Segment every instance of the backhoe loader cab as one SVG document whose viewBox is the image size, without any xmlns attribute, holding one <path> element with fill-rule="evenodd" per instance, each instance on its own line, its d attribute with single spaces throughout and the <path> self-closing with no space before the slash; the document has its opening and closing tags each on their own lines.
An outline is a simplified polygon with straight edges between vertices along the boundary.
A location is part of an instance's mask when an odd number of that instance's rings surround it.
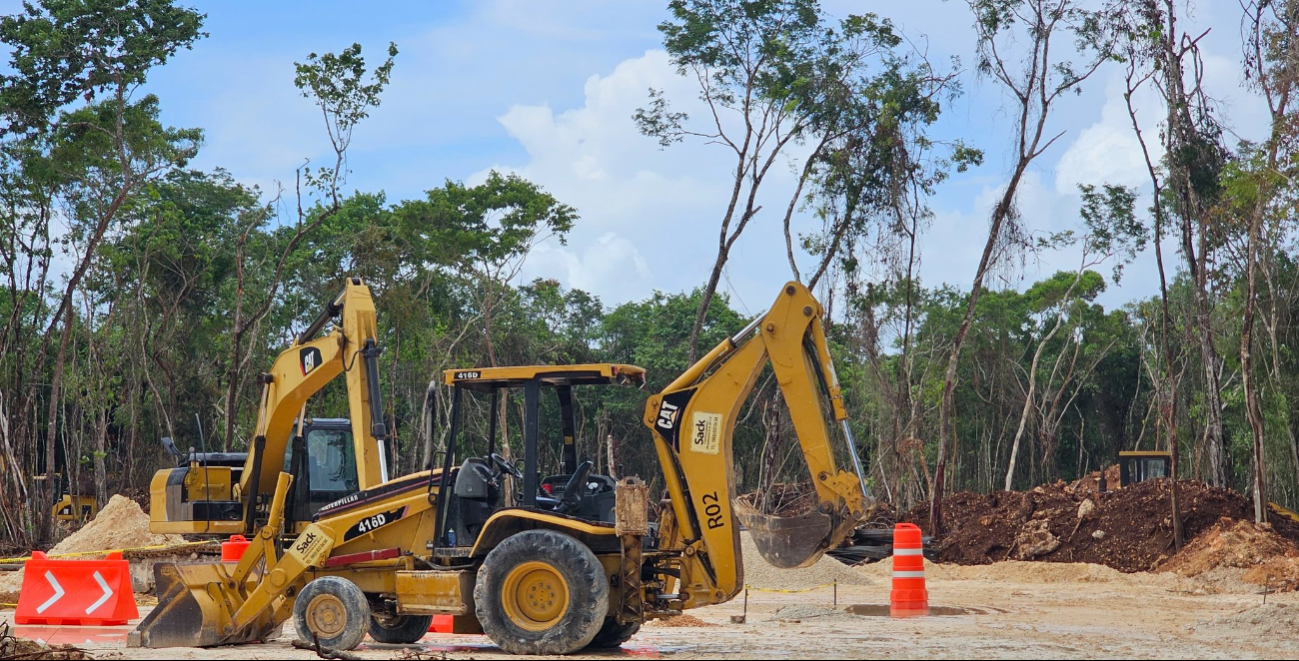
<svg viewBox="0 0 1299 661">
<path fill-rule="evenodd" d="M 614 364 L 585 364 L 562 366 L 531 366 L 446 370 L 443 375 L 445 384 L 452 389 L 451 423 L 442 474 L 451 476 L 449 482 L 454 498 L 446 502 L 445 522 L 436 539 L 441 547 L 473 546 L 490 516 L 503 508 L 514 507 L 564 515 L 585 521 L 613 523 L 615 479 L 593 473 L 593 463 L 580 457 L 575 440 L 574 386 L 590 385 L 644 385 L 646 372 L 637 366 Z M 497 412 L 501 396 L 512 388 L 524 391 L 523 458 L 510 462 L 497 450 Z M 468 397 L 490 398 L 488 437 L 475 444 L 464 431 L 463 418 Z M 543 429 L 556 427 L 542 424 L 542 399 L 553 396 L 559 405 L 559 438 L 542 439 Z M 516 480 L 513 502 L 505 502 L 503 480 L 508 476 Z M 542 456 L 560 457 L 550 475 L 543 475 Z M 470 456 L 472 447 L 486 447 L 483 456 Z M 545 443 L 554 442 L 548 452 Z"/>
</svg>

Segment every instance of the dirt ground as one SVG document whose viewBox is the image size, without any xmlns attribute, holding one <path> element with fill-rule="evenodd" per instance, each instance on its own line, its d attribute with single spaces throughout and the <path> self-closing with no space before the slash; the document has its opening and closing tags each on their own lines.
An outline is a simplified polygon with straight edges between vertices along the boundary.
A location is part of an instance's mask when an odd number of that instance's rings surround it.
<svg viewBox="0 0 1299 661">
<path fill-rule="evenodd" d="M 637 657 L 691 659 L 734 655 L 746 658 L 1046 658 L 1129 657 L 1152 658 L 1294 658 L 1299 652 L 1299 639 L 1292 635 L 1299 623 L 1299 593 L 1266 595 L 1242 581 L 1205 582 L 1172 574 L 1123 574 L 1099 566 L 1057 563 L 1000 563 L 982 567 L 928 566 L 931 606 L 959 610 L 964 614 L 900 620 L 843 612 L 849 605 L 881 605 L 888 602 L 888 562 L 861 569 L 865 584 L 838 586 L 838 609 L 833 609 L 831 587 L 804 594 L 749 593 L 747 624 L 731 624 L 730 617 L 744 612 L 743 597 L 724 605 L 690 611 L 708 627 L 648 625 L 620 651 L 579 658 Z M 123 648 L 126 628 L 16 627 L 17 635 L 77 644 L 98 658 L 181 659 L 230 659 L 315 658 L 315 654 L 291 648 L 292 630 L 276 643 L 209 650 L 188 649 L 140 650 Z M 385 646 L 367 643 L 357 651 L 362 658 L 385 659 L 453 658 L 508 658 L 483 637 L 432 634 L 415 647 Z"/>
</svg>

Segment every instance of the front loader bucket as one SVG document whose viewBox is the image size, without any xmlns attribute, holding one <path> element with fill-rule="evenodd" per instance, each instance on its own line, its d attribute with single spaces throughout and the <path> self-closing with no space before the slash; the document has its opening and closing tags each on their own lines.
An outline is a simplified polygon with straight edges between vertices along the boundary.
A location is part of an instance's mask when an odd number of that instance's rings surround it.
<svg viewBox="0 0 1299 661">
<path fill-rule="evenodd" d="M 774 567 L 785 569 L 805 567 L 815 564 L 828 549 L 836 547 L 852 532 L 857 522 L 850 518 L 834 517 L 818 510 L 790 516 L 767 515 L 760 512 L 741 499 L 735 502 L 735 514 L 748 531 L 761 557 Z"/>
<path fill-rule="evenodd" d="M 278 631 L 280 623 L 274 622 L 270 613 L 264 614 L 251 624 L 237 631 L 233 630 L 232 622 L 235 611 L 244 600 L 231 577 L 233 566 L 220 563 L 160 563 L 154 566 L 158 604 L 128 636 L 127 647 L 163 648 L 178 647 L 205 647 L 261 641 L 269 638 Z"/>
</svg>

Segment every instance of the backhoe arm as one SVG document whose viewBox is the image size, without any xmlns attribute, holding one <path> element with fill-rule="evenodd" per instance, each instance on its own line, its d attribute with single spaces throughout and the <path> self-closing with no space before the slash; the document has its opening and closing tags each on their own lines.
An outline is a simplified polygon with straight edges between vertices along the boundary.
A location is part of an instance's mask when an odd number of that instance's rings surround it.
<svg viewBox="0 0 1299 661">
<path fill-rule="evenodd" d="M 652 430 L 671 501 L 671 515 L 662 522 L 660 548 L 682 552 L 679 600 L 684 608 L 724 602 L 743 589 L 743 571 L 735 509 L 733 434 L 738 414 L 766 364 L 770 363 L 789 410 L 817 497 L 816 510 L 798 519 L 799 527 L 790 530 L 753 511 L 742 513 L 760 549 L 777 565 L 794 567 L 810 564 L 849 534 L 871 505 L 846 420 L 847 416 L 822 325 L 823 309 L 803 284 L 788 282 L 770 310 L 737 335 L 724 340 L 646 404 L 645 424 Z M 830 431 L 825 420 L 826 409 L 843 427 L 856 472 L 842 471 L 836 465 Z M 761 534 L 806 542 L 794 550 L 802 557 L 789 558 L 789 544 L 776 544 L 785 557 L 767 555 Z"/>
<path fill-rule="evenodd" d="M 348 278 L 343 292 L 329 303 L 313 323 L 277 359 L 270 370 L 258 378 L 263 386 L 256 431 L 239 485 L 250 532 L 254 529 L 251 520 L 257 494 L 273 494 L 298 419 L 307 401 L 340 374 L 345 374 L 360 490 L 375 486 L 387 480 L 386 460 L 383 445 L 388 434 L 383 419 L 376 364 L 378 354 L 376 312 L 369 288 L 358 278 Z M 331 319 L 340 320 L 328 335 L 314 338 Z"/>
</svg>

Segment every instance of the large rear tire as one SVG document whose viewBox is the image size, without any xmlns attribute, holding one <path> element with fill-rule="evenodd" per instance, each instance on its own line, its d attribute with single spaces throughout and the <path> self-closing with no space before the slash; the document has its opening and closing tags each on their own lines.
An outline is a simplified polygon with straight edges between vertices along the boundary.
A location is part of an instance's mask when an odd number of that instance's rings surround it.
<svg viewBox="0 0 1299 661">
<path fill-rule="evenodd" d="M 601 628 L 588 647 L 595 649 L 615 649 L 620 647 L 639 631 L 642 623 L 636 622 L 625 624 L 619 624 L 614 617 L 608 617 Z"/>
<path fill-rule="evenodd" d="M 432 622 L 433 615 L 385 615 L 373 613 L 369 629 L 369 635 L 377 642 L 395 644 L 409 644 L 418 641 L 427 634 Z"/>
<path fill-rule="evenodd" d="M 609 581 L 598 559 L 588 547 L 571 537 L 555 531 L 532 530 L 518 533 L 506 539 L 488 554 L 478 574 L 474 592 L 476 614 L 484 631 L 497 646 L 510 654 L 547 655 L 569 654 L 588 646 L 603 626 L 608 607 Z"/>
<path fill-rule="evenodd" d="M 310 581 L 296 597 L 293 610 L 295 626 L 298 637 L 308 643 L 314 642 L 323 648 L 346 651 L 356 648 L 363 640 L 371 621 L 371 610 L 364 594 L 356 584 L 344 578 L 333 576 L 326 576 Z"/>
</svg>

